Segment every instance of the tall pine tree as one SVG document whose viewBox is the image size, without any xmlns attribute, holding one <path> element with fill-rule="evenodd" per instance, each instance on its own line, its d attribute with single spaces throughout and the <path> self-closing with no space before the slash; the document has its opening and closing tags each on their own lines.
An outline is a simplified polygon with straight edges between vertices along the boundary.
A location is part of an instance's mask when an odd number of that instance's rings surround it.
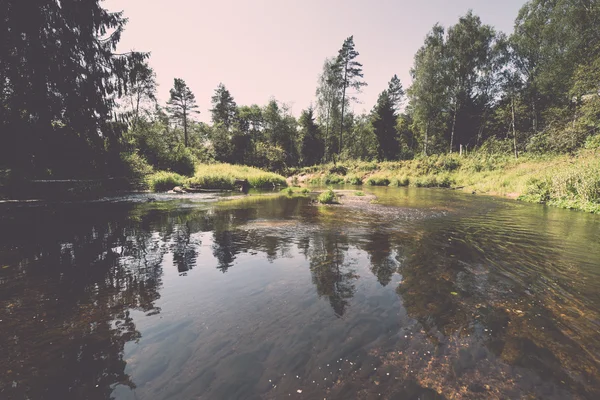
<svg viewBox="0 0 600 400">
<path fill-rule="evenodd" d="M 363 86 L 368 84 L 361 79 L 364 77 L 362 70 L 362 64 L 355 60 L 359 55 L 355 48 L 353 36 L 349 36 L 344 42 L 338 54 L 335 64 L 334 69 L 339 75 L 340 88 L 342 93 L 341 108 L 341 119 L 339 139 L 339 145 L 338 152 L 341 152 L 343 148 L 343 141 L 344 119 L 346 99 L 356 101 L 356 98 L 348 92 L 349 88 L 355 89 L 355 93 L 360 93 Z"/>
<path fill-rule="evenodd" d="M 167 104 L 167 110 L 171 116 L 184 130 L 184 146 L 187 147 L 189 142 L 188 131 L 191 120 L 191 115 L 200 113 L 194 109 L 198 108 L 194 95 L 186 84 L 183 79 L 175 78 L 174 81 L 174 86 L 170 91 L 170 98 Z"/>
<path fill-rule="evenodd" d="M 230 93 L 224 85 L 220 83 L 211 99 L 213 109 L 210 110 L 212 115 L 212 120 L 214 124 L 222 123 L 229 130 L 233 125 L 237 117 L 237 107 L 235 102 Z"/>
</svg>

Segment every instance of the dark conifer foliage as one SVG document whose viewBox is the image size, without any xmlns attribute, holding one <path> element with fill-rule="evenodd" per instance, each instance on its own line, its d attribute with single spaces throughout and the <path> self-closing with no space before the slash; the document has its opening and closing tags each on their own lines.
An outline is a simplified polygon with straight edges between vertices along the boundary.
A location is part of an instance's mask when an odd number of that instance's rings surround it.
<svg viewBox="0 0 600 400">
<path fill-rule="evenodd" d="M 115 99 L 128 90 L 128 72 L 148 57 L 145 53 L 114 54 L 127 20 L 120 12 L 109 12 L 102 8 L 99 0 L 30 0 L 3 0 L 0 4 L 0 30 L 2 37 L 0 48 L 0 92 L 1 96 L 0 119 L 1 140 L 0 161 L 4 166 L 19 170 L 26 174 L 40 174 L 49 170 L 54 174 L 111 173 L 107 167 L 112 161 L 107 150 L 118 146 L 120 127 L 110 122 Z"/>
</svg>

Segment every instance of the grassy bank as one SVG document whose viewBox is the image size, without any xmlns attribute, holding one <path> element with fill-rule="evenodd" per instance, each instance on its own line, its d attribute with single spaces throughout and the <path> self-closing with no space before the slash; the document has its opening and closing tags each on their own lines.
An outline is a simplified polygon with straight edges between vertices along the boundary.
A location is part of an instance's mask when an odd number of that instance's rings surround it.
<svg viewBox="0 0 600 400">
<path fill-rule="evenodd" d="M 350 162 L 303 168 L 292 171 L 292 182 L 312 184 L 358 184 L 384 186 L 405 186 L 459 188 L 470 192 L 511 197 L 530 202 L 544 203 L 559 207 L 600 213 L 600 150 L 586 150 L 574 155 L 523 155 L 517 160 L 508 155 L 473 154 L 468 156 L 450 155 L 433 156 L 405 161 L 376 163 L 372 162 Z"/>
<path fill-rule="evenodd" d="M 247 180 L 251 188 L 272 188 L 276 185 L 286 186 L 286 181 L 283 176 L 251 167 L 226 164 L 200 164 L 196 166 L 194 175 L 191 177 L 184 176 L 176 173 L 161 171 L 153 173 L 147 176 L 146 181 L 149 189 L 155 191 L 167 191 L 172 189 L 176 186 L 201 188 L 208 189 L 216 189 L 231 190 L 235 188 L 235 183 L 236 179 Z"/>
</svg>

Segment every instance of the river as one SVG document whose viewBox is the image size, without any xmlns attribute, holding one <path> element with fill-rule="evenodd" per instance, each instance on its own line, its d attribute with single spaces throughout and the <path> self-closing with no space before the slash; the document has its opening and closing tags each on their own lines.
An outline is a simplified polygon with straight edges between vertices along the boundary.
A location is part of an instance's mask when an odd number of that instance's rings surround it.
<svg viewBox="0 0 600 400">
<path fill-rule="evenodd" d="M 445 190 L 406 188 L 364 188 L 378 197 L 374 204 L 318 206 L 309 197 L 251 196 L 219 201 L 216 195 L 153 196 L 153 202 L 142 196 L 56 204 L 5 204 L 0 207 L 0 399 L 20 399 L 471 399 L 492 398 L 600 399 L 600 216 Z"/>
</svg>

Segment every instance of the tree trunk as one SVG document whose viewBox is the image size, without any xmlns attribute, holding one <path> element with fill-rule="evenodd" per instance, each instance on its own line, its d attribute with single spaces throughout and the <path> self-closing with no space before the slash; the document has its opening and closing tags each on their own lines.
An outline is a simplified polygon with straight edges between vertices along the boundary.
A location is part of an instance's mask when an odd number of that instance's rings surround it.
<svg viewBox="0 0 600 400">
<path fill-rule="evenodd" d="M 516 136 L 515 119 L 515 115 L 514 96 L 511 103 L 512 109 L 512 122 L 513 134 L 513 138 L 514 150 L 515 158 L 518 159 L 517 143 Z"/>
<path fill-rule="evenodd" d="M 187 147 L 188 147 L 188 141 L 187 122 L 187 113 L 184 109 L 183 115 L 184 135 L 184 146 Z"/>
<path fill-rule="evenodd" d="M 332 101 L 333 100 L 329 99 L 327 109 L 326 126 L 325 145 L 324 158 L 324 162 L 327 162 L 328 151 L 329 143 L 329 138 L 330 120 L 330 116 Z"/>
<path fill-rule="evenodd" d="M 456 118 L 458 110 L 458 99 L 455 98 L 455 108 L 453 117 L 453 121 L 451 133 L 450 148 L 450 153 L 454 152 L 453 151 L 453 142 L 455 130 Z"/>
<path fill-rule="evenodd" d="M 347 71 L 348 67 L 347 54 L 346 55 L 346 63 L 344 69 L 344 78 L 343 89 L 342 104 L 341 119 L 340 134 L 339 145 L 338 154 L 341 154 L 342 150 L 343 140 L 344 119 L 345 103 L 345 93 L 347 85 Z"/>
<path fill-rule="evenodd" d="M 429 120 L 426 124 L 425 136 L 424 145 L 423 155 L 426 156 L 427 156 L 427 148 L 428 142 L 428 138 Z"/>
</svg>

